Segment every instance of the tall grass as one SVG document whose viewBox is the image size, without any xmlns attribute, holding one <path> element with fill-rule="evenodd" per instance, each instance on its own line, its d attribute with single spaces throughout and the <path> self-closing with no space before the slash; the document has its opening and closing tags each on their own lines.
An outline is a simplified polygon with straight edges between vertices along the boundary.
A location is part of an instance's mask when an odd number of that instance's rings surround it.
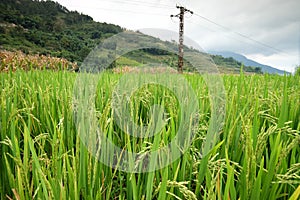
<svg viewBox="0 0 300 200">
<path fill-rule="evenodd" d="M 257 75 L 247 76 L 223 76 L 227 95 L 226 116 L 224 127 L 220 135 L 220 140 L 205 158 L 200 156 L 201 149 L 209 123 L 211 110 L 207 87 L 200 75 L 187 75 L 186 78 L 196 93 L 199 101 L 200 117 L 199 128 L 190 148 L 182 157 L 163 169 L 153 172 L 136 174 L 119 171 L 104 165 L 92 156 L 81 141 L 74 123 L 72 106 L 73 88 L 77 74 L 61 71 L 57 72 L 41 71 L 0 73 L 1 92 L 0 97 L 0 167 L 1 171 L 0 199 L 295 199 L 299 198 L 300 168 L 300 77 L 286 76 Z M 147 151 L 169 141 L 175 136 L 178 126 L 178 109 L 175 98 L 169 91 L 149 85 L 138 91 L 133 99 L 133 116 L 137 123 L 150 124 L 147 112 L 152 104 L 157 103 L 164 105 L 170 116 L 167 126 L 157 137 L 144 139 L 129 137 L 123 133 L 113 120 L 111 102 L 113 88 L 121 75 L 105 73 L 99 82 L 96 97 L 96 108 L 98 118 L 104 133 L 116 144 L 121 147 L 125 146 L 133 151 Z"/>
</svg>

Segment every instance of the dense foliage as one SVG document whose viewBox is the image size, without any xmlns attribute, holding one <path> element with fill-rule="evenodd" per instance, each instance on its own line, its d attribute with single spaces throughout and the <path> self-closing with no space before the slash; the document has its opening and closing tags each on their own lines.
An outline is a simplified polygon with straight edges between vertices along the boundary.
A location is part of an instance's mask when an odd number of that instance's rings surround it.
<svg viewBox="0 0 300 200">
<path fill-rule="evenodd" d="M 92 48 L 101 41 L 101 39 L 106 38 L 114 34 L 121 32 L 122 28 L 118 26 L 110 24 L 94 22 L 91 17 L 74 11 L 70 11 L 56 2 L 50 1 L 14 0 L 0 1 L 0 43 L 4 48 L 21 50 L 27 53 L 39 53 L 52 56 L 65 58 L 71 61 L 83 61 Z"/>
</svg>

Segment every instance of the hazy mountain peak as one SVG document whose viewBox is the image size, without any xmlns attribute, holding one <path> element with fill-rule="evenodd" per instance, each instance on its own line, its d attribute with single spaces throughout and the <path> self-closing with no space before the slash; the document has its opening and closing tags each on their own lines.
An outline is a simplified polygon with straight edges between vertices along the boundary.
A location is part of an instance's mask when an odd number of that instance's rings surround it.
<svg viewBox="0 0 300 200">
<path fill-rule="evenodd" d="M 232 57 L 233 58 L 238 61 L 242 63 L 246 66 L 259 67 L 263 70 L 261 71 L 265 73 L 276 74 L 281 74 L 290 73 L 282 70 L 280 70 L 271 66 L 265 65 L 257 62 L 253 60 L 249 59 L 245 56 L 240 54 L 228 51 L 210 51 L 209 53 L 216 55 L 220 55 L 226 58 Z"/>
</svg>

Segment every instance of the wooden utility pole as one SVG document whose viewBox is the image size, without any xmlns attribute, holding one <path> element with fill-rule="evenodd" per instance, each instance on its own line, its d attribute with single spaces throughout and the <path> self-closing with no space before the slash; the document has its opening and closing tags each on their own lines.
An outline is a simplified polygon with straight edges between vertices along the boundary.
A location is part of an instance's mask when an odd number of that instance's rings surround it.
<svg viewBox="0 0 300 200">
<path fill-rule="evenodd" d="M 171 15 L 171 17 L 179 17 L 180 22 L 179 23 L 179 38 L 178 55 L 178 72 L 181 73 L 183 72 L 183 47 L 184 35 L 183 37 L 184 29 L 184 16 L 185 12 L 189 12 L 189 13 L 193 14 L 193 11 L 191 11 L 182 6 L 176 6 L 176 8 L 180 9 L 180 13 L 176 15 Z"/>
</svg>

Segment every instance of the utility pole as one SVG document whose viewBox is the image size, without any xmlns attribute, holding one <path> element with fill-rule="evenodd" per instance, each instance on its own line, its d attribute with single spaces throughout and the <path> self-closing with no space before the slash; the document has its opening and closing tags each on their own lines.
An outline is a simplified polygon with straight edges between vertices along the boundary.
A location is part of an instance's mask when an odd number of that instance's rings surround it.
<svg viewBox="0 0 300 200">
<path fill-rule="evenodd" d="M 193 11 L 189 10 L 182 6 L 176 6 L 180 11 L 180 13 L 176 15 L 171 15 L 171 17 L 179 17 L 180 22 L 179 23 L 179 38 L 178 55 L 178 72 L 181 73 L 183 72 L 183 43 L 184 39 L 183 35 L 184 31 L 184 15 L 187 11 L 188 12 L 192 14 L 193 14 Z"/>
</svg>

